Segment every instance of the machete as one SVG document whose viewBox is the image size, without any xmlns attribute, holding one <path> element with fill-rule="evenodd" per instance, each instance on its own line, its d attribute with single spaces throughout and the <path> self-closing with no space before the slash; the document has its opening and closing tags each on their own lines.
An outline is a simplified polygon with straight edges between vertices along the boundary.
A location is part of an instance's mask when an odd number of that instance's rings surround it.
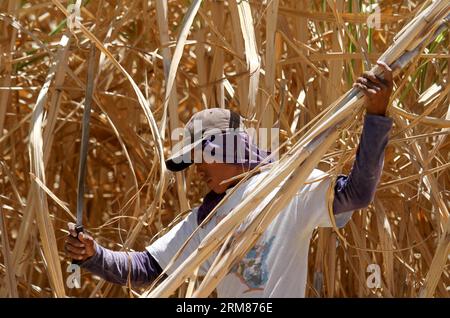
<svg viewBox="0 0 450 318">
<path fill-rule="evenodd" d="M 90 51 L 88 68 L 86 88 L 85 104 L 84 107 L 82 123 L 82 131 L 80 151 L 80 157 L 78 174 L 77 195 L 77 216 L 75 229 L 77 234 L 84 231 L 83 224 L 83 210 L 84 200 L 85 184 L 86 166 L 89 138 L 89 127 L 91 107 L 92 101 L 94 73 L 95 45 L 92 43 Z M 78 264 L 82 261 L 72 260 L 72 264 Z"/>
</svg>

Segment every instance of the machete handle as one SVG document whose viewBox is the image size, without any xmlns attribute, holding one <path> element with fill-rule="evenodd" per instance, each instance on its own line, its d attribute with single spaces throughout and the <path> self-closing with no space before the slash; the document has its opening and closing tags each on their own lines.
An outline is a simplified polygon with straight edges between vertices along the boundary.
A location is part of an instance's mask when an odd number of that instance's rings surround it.
<svg viewBox="0 0 450 318">
<path fill-rule="evenodd" d="M 77 225 L 75 228 L 75 230 L 78 236 L 79 233 L 84 231 L 83 225 Z"/>
<path fill-rule="evenodd" d="M 77 234 L 77 238 L 78 240 L 78 235 L 80 232 L 84 232 L 84 229 L 82 225 L 77 225 L 75 228 L 75 230 Z M 84 261 L 80 260 L 74 260 L 73 258 L 72 263 L 72 264 L 79 265 Z"/>
</svg>

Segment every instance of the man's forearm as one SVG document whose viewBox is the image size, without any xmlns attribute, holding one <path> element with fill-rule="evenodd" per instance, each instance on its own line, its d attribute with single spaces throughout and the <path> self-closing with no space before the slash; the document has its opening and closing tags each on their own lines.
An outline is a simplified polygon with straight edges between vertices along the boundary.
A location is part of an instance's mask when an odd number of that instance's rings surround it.
<svg viewBox="0 0 450 318">
<path fill-rule="evenodd" d="M 385 148 L 388 141 L 389 133 L 392 126 L 392 119 L 387 117 L 367 114 L 366 116 L 360 142 L 352 169 L 348 176 L 342 176 L 338 177 L 335 187 L 335 197 L 333 203 L 333 213 L 337 214 L 365 207 L 372 201 L 382 172 Z"/>
<path fill-rule="evenodd" d="M 162 271 L 159 265 L 153 257 L 147 251 L 141 252 L 115 252 L 100 246 L 99 244 L 96 244 L 96 254 L 81 264 L 81 267 L 110 282 L 122 285 L 126 285 L 129 277 L 132 286 L 141 286 L 152 282 Z"/>
</svg>

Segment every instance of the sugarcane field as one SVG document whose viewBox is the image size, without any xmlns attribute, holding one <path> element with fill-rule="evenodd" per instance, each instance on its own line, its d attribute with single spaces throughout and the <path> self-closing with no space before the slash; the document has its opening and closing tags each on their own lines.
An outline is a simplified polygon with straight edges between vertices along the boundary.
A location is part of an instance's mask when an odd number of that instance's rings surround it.
<svg viewBox="0 0 450 318">
<path fill-rule="evenodd" d="M 165 0 L 1 0 L 0 11 L 0 298 L 450 298 L 450 2 L 446 0 Z M 210 310 L 183 304 L 179 311 Z M 255 310 L 270 312 L 271 308 L 259 305 Z"/>
</svg>

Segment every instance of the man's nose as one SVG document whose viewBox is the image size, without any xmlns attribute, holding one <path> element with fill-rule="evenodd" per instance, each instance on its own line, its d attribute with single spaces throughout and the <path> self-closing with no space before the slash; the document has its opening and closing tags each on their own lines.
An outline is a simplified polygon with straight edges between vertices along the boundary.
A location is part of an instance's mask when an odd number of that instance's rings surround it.
<svg viewBox="0 0 450 318">
<path fill-rule="evenodd" d="M 198 165 L 196 166 L 197 172 L 201 178 L 204 178 L 205 177 L 205 173 L 203 169 L 202 169 L 200 165 Z"/>
</svg>

